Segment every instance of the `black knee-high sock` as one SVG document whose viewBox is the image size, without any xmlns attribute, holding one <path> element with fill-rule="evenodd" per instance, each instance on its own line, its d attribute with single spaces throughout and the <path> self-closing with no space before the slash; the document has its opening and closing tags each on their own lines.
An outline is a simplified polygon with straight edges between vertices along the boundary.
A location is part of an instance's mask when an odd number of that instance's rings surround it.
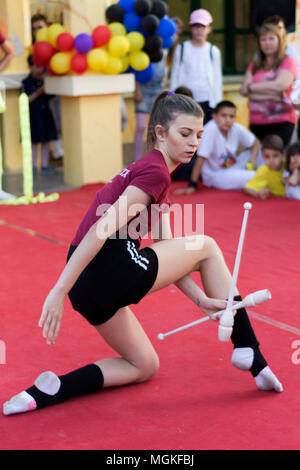
<svg viewBox="0 0 300 470">
<path fill-rule="evenodd" d="M 255 335 L 245 308 L 237 309 L 237 312 L 234 318 L 234 322 L 233 331 L 231 336 L 231 340 L 235 348 L 242 348 L 249 347 L 253 349 L 254 353 L 253 363 L 250 369 L 249 369 L 254 378 L 256 377 L 263 368 L 267 366 L 267 362 L 261 353 L 259 349 L 259 343 Z M 242 301 L 241 296 L 235 296 L 234 300 L 238 301 Z"/>
<path fill-rule="evenodd" d="M 39 390 L 35 385 L 25 391 L 35 399 L 38 409 L 61 403 L 71 398 L 100 391 L 103 386 L 104 379 L 100 368 L 95 364 L 90 364 L 81 368 L 59 377 L 61 384 L 58 392 L 54 395 L 50 395 Z"/>
</svg>

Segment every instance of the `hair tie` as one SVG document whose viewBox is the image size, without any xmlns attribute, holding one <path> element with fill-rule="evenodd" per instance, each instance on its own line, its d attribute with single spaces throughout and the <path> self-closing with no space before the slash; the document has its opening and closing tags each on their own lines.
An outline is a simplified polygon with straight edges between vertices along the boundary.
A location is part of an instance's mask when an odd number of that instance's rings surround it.
<svg viewBox="0 0 300 470">
<path fill-rule="evenodd" d="M 168 96 L 171 96 L 175 94 L 175 92 L 173 91 L 169 91 L 168 94 Z"/>
</svg>

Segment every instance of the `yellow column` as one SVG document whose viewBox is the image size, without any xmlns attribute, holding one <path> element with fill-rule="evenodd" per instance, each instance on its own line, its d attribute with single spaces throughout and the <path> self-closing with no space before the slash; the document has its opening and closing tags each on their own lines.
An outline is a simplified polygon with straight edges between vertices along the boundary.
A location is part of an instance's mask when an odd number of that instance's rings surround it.
<svg viewBox="0 0 300 470">
<path fill-rule="evenodd" d="M 46 91 L 51 94 L 57 94 L 61 95 L 62 119 L 62 127 L 64 143 L 64 179 L 67 184 L 78 186 L 85 184 L 97 182 L 106 182 L 123 169 L 122 139 L 120 105 L 120 93 L 132 92 L 134 88 L 134 78 L 132 74 L 122 74 L 113 76 L 99 75 L 69 76 L 61 77 L 47 77 L 45 81 Z"/>
<path fill-rule="evenodd" d="M 121 133 L 119 129 L 120 115 L 120 109 L 119 98 L 117 94 L 114 95 L 82 96 L 77 98 L 67 97 L 63 96 L 61 101 L 62 105 L 64 146 L 65 153 L 64 162 L 64 179 L 67 184 L 78 186 L 89 183 L 93 183 L 101 181 L 105 182 L 110 180 L 113 176 L 121 171 L 123 167 Z"/>
</svg>

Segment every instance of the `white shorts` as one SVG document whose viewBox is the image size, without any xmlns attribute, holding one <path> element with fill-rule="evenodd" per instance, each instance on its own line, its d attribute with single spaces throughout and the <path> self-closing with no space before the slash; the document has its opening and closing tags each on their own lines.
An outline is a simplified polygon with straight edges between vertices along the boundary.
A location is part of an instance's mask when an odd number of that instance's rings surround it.
<svg viewBox="0 0 300 470">
<path fill-rule="evenodd" d="M 229 190 L 242 190 L 248 182 L 255 176 L 256 172 L 251 170 L 247 170 L 246 166 L 250 158 L 250 151 L 248 150 L 239 155 L 237 163 L 231 167 L 224 169 L 220 169 L 216 171 L 211 170 L 203 166 L 202 171 L 202 180 L 204 185 L 208 187 L 214 187 L 218 189 Z"/>
</svg>

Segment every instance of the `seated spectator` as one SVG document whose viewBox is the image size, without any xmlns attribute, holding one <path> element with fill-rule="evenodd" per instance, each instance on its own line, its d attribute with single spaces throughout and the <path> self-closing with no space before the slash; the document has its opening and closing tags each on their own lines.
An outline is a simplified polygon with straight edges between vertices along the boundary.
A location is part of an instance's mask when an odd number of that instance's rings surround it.
<svg viewBox="0 0 300 470">
<path fill-rule="evenodd" d="M 300 200 L 300 144 L 299 142 L 292 144 L 288 148 L 286 154 L 286 169 L 283 173 L 283 182 L 285 185 L 285 195 L 287 198 L 291 198 L 295 199 Z"/>
<path fill-rule="evenodd" d="M 190 181 L 187 188 L 177 190 L 176 194 L 191 193 L 196 191 L 201 173 L 203 184 L 208 187 L 213 187 L 226 190 L 242 190 L 247 182 L 255 175 L 255 170 L 247 170 L 247 164 L 251 162 L 253 169 L 257 168 L 258 164 L 257 158 L 258 156 L 260 145 L 254 134 L 235 121 L 236 117 L 236 106 L 231 101 L 223 101 L 218 104 L 213 112 L 213 119 L 205 125 L 203 133 L 199 147 L 197 151 L 197 157 L 192 172 Z M 242 146 L 245 150 L 238 154 L 238 151 Z"/>
<path fill-rule="evenodd" d="M 264 138 L 262 144 L 262 155 L 264 162 L 264 164 L 258 168 L 254 177 L 245 185 L 244 192 L 249 195 L 261 199 L 267 199 L 270 194 L 281 196 L 285 196 L 285 187 L 282 181 L 283 172 L 285 167 L 284 150 L 284 144 L 282 139 L 276 135 L 269 135 Z"/>
</svg>

